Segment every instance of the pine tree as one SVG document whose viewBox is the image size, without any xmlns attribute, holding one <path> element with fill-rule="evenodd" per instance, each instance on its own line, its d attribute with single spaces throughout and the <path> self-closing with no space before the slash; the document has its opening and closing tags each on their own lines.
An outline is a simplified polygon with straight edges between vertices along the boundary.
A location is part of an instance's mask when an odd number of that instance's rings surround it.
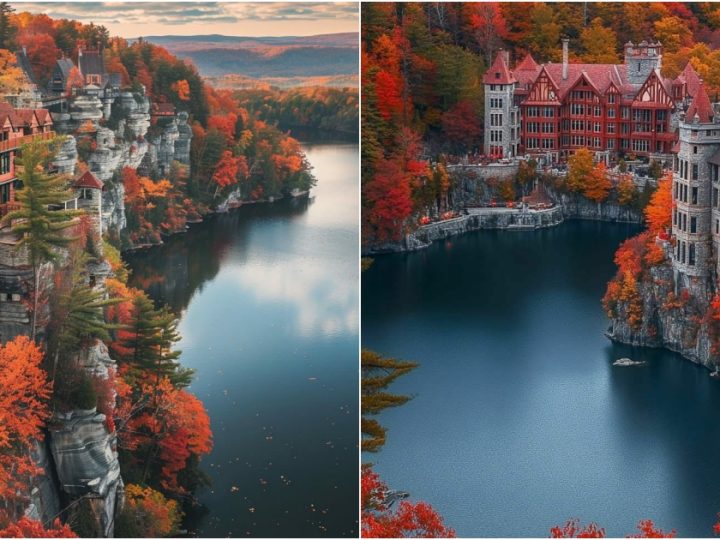
<svg viewBox="0 0 720 540">
<path fill-rule="evenodd" d="M 74 239 L 62 232 L 73 224 L 72 219 L 81 212 L 64 210 L 50 210 L 51 207 L 64 206 L 64 202 L 75 197 L 69 186 L 68 178 L 63 175 L 51 175 L 46 172 L 48 164 L 55 154 L 56 141 L 34 141 L 21 147 L 21 158 L 17 161 L 21 167 L 18 177 L 23 183 L 23 188 L 17 192 L 16 199 L 20 206 L 18 210 L 8 213 L 3 219 L 3 223 L 12 223 L 12 230 L 20 236 L 18 248 L 26 248 L 33 273 L 33 304 L 31 338 L 35 339 L 39 299 L 39 267 L 46 262 L 56 263 L 59 256 L 57 248 L 68 246 Z"/>
<path fill-rule="evenodd" d="M 164 377 L 168 377 L 175 387 L 183 387 L 189 385 L 194 370 L 180 367 L 178 359 L 182 351 L 172 349 L 173 345 L 181 339 L 177 330 L 178 320 L 170 310 L 165 307 L 159 310 L 155 309 L 152 300 L 144 294 L 139 294 L 134 298 L 133 306 L 132 319 L 122 345 L 129 351 L 124 360 L 138 371 L 152 374 L 158 381 Z"/>
<path fill-rule="evenodd" d="M 411 398 L 408 396 L 392 394 L 385 391 L 394 380 L 417 367 L 416 363 L 388 358 L 369 350 L 363 350 L 361 356 L 361 370 L 362 374 L 361 389 L 362 399 L 361 410 L 362 414 L 361 427 L 363 435 L 362 450 L 373 452 L 378 450 L 385 442 L 386 428 L 382 427 L 377 420 L 365 417 L 368 415 L 375 415 L 387 408 L 402 405 Z"/>
<path fill-rule="evenodd" d="M 16 45 L 15 38 L 17 31 L 16 27 L 10 23 L 10 14 L 16 10 L 6 2 L 0 2 L 0 49 L 15 50 Z"/>
</svg>

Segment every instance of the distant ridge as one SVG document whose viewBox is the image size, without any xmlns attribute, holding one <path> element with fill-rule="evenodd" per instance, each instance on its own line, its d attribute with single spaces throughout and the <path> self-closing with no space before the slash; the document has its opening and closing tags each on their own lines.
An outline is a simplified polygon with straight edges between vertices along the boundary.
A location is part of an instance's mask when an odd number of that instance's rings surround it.
<svg viewBox="0 0 720 540">
<path fill-rule="evenodd" d="M 236 75 L 262 80 L 268 78 L 294 80 L 301 78 L 357 76 L 359 69 L 358 55 L 359 35 L 355 32 L 340 33 L 305 36 L 271 36 L 265 37 L 231 36 L 218 34 L 183 36 L 170 35 L 160 36 L 142 36 L 144 40 L 163 46 L 178 57 L 191 59 L 203 77 L 222 77 L 226 75 Z"/>
</svg>

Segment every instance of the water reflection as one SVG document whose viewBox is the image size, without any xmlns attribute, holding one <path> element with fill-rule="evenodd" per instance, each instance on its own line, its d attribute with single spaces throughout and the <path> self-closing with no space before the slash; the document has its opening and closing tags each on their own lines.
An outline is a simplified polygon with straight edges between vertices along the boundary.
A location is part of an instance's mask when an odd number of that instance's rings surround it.
<svg viewBox="0 0 720 540">
<path fill-rule="evenodd" d="M 318 145 L 305 148 L 319 181 L 312 198 L 282 201 L 272 205 L 249 205 L 194 226 L 187 234 L 173 237 L 163 247 L 131 255 L 132 284 L 146 289 L 155 300 L 170 305 L 180 316 L 182 364 L 197 370 L 191 389 L 202 399 L 210 415 L 216 445 L 202 466 L 212 479 L 212 487 L 199 495 L 208 512 L 188 525 L 196 535 L 208 537 L 229 536 L 313 537 L 357 535 L 358 482 L 357 458 L 358 334 L 358 145 Z"/>
</svg>

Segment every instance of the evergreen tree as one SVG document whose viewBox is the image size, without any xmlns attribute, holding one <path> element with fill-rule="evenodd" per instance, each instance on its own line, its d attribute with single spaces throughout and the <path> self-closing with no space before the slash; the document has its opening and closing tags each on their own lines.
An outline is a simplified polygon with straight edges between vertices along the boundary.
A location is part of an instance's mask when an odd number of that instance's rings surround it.
<svg viewBox="0 0 720 540">
<path fill-rule="evenodd" d="M 3 223 L 12 223 L 12 230 L 20 236 L 18 248 L 26 248 L 33 273 L 33 303 L 31 337 L 35 339 L 39 299 L 39 267 L 46 262 L 55 263 L 59 256 L 57 248 L 68 246 L 73 239 L 62 231 L 73 225 L 72 219 L 80 212 L 64 210 L 51 210 L 52 207 L 64 207 L 64 202 L 75 197 L 69 188 L 68 177 L 61 175 L 51 175 L 46 172 L 48 164 L 55 154 L 55 141 L 34 141 L 21 147 L 21 158 L 17 161 L 21 166 L 18 177 L 23 183 L 23 188 L 17 192 L 16 199 L 20 206 L 18 210 L 8 213 L 3 219 Z"/>
<path fill-rule="evenodd" d="M 132 317 L 123 345 L 128 351 L 124 358 L 126 362 L 139 371 L 151 373 L 155 376 L 157 381 L 166 376 L 176 387 L 184 387 L 190 384 L 193 370 L 181 367 L 178 360 L 181 351 L 172 349 L 174 344 L 180 340 L 180 336 L 177 330 L 178 320 L 170 310 L 166 307 L 156 310 L 151 299 L 144 294 L 140 294 L 134 299 Z"/>
<path fill-rule="evenodd" d="M 10 14 L 15 11 L 7 2 L 0 2 L 0 49 L 5 49 L 14 51 L 16 47 L 15 38 L 17 31 L 16 27 L 10 23 Z"/>
<path fill-rule="evenodd" d="M 362 414 L 361 427 L 363 435 L 362 444 L 362 450 L 373 452 L 378 450 L 385 443 L 386 433 L 386 428 L 382 427 L 377 420 L 367 417 L 367 415 L 375 415 L 387 408 L 401 405 L 407 402 L 411 397 L 400 395 L 392 394 L 385 391 L 394 380 L 417 367 L 416 363 L 388 358 L 369 350 L 363 350 L 361 356 L 361 371 L 362 375 L 361 388 L 361 410 Z"/>
</svg>

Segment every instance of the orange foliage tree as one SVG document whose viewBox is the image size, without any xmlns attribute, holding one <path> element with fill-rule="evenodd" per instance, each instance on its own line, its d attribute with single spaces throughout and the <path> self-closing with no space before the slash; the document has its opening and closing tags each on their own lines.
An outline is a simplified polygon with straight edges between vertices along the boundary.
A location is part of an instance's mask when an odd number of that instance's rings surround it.
<svg viewBox="0 0 720 540">
<path fill-rule="evenodd" d="M 124 422 L 117 421 L 121 445 L 143 461 L 146 478 L 155 470 L 163 488 L 174 493 L 181 493 L 185 491 L 178 481 L 177 474 L 186 467 L 191 456 L 199 457 L 210 452 L 212 445 L 212 437 L 209 418 L 201 401 L 187 391 L 175 388 L 166 377 L 155 383 L 140 383 L 134 392 L 129 392 L 127 387 L 120 387 L 120 399 L 124 394 L 126 400 L 131 399 L 132 403 L 119 403 L 119 413 L 133 411 Z"/>
<path fill-rule="evenodd" d="M 591 170 L 587 177 L 584 187 L 584 195 L 589 199 L 597 203 L 602 202 L 607 199 L 609 193 L 612 186 L 607 174 L 607 169 L 604 162 L 600 162 Z"/>
<path fill-rule="evenodd" d="M 44 439 L 42 429 L 49 415 L 47 403 L 51 396 L 52 388 L 46 373 L 40 366 L 44 355 L 34 342 L 25 336 L 19 336 L 0 347 L 0 499 L 15 502 L 25 490 L 27 476 L 40 473 L 28 455 L 35 441 Z"/>
<path fill-rule="evenodd" d="M 183 79 L 176 82 L 171 85 L 172 90 L 177 93 L 178 97 L 181 101 L 189 101 L 191 97 L 190 87 L 188 81 Z"/>
<path fill-rule="evenodd" d="M 645 217 L 649 230 L 655 234 L 663 233 L 670 227 L 672 216 L 673 201 L 672 200 L 672 173 L 668 172 L 658 183 L 657 189 L 653 194 L 645 210 Z"/>
<path fill-rule="evenodd" d="M 181 514 L 176 501 L 167 498 L 161 493 L 149 487 L 144 487 L 134 484 L 128 484 L 125 489 L 126 510 L 130 516 L 131 523 L 122 523 L 126 527 L 130 526 L 132 530 L 121 530 L 124 536 L 151 538 L 159 538 L 177 535 Z"/>
</svg>

